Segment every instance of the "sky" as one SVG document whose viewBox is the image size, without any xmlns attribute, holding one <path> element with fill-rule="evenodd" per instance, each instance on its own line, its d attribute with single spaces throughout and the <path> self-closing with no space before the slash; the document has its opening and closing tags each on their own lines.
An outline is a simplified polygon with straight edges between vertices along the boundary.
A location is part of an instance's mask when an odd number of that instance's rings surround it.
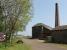
<svg viewBox="0 0 67 50">
<path fill-rule="evenodd" d="M 36 25 L 38 23 L 42 23 L 54 28 L 55 22 L 55 3 L 57 2 L 59 6 L 59 16 L 60 20 L 59 18 L 60 22 L 60 25 L 67 25 L 67 20 L 66 22 L 67 18 L 67 0 L 32 0 L 33 4 L 32 2 L 33 6 L 33 16 L 29 22 L 28 23 L 26 27 L 25 31 L 21 32 L 18 33 L 26 36 L 31 36 L 32 34 L 32 26 Z"/>
</svg>

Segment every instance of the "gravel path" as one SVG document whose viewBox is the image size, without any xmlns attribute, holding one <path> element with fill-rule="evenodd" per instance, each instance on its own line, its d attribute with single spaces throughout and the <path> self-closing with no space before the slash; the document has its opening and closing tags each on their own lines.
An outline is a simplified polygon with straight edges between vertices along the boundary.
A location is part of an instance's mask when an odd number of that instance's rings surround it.
<svg viewBox="0 0 67 50">
<path fill-rule="evenodd" d="M 43 40 L 33 39 L 23 39 L 23 41 L 27 44 L 32 47 L 32 50 L 67 50 L 66 46 L 67 48 L 67 45 L 59 44 L 47 43 L 43 43 L 44 41 Z"/>
</svg>

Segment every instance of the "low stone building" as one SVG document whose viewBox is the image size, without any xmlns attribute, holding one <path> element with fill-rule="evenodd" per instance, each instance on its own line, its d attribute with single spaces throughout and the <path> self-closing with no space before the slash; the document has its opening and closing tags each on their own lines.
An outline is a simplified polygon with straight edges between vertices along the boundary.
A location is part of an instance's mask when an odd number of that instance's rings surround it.
<svg viewBox="0 0 67 50">
<path fill-rule="evenodd" d="M 67 43 L 67 25 L 63 26 L 59 26 L 53 29 L 52 32 L 51 36 L 53 37 L 53 42 L 58 42 L 63 43 Z"/>
<path fill-rule="evenodd" d="M 51 33 L 50 29 L 51 31 L 52 29 L 52 28 L 44 24 L 40 23 L 36 24 L 36 25 L 32 27 L 32 38 L 45 39 L 45 37 L 50 35 Z"/>
</svg>

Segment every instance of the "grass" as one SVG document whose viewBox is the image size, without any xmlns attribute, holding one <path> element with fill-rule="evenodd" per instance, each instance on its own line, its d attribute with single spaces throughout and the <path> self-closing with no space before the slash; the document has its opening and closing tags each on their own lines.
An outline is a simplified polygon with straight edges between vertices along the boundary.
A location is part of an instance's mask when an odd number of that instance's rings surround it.
<svg viewBox="0 0 67 50">
<path fill-rule="evenodd" d="M 31 50 L 31 47 L 25 44 L 26 43 L 21 44 L 23 43 L 19 44 L 17 44 L 16 41 L 20 38 L 16 38 L 18 39 L 13 40 L 13 42 L 11 46 L 8 44 L 9 45 L 5 48 L 3 44 L 0 44 L 0 50 Z"/>
<path fill-rule="evenodd" d="M 22 44 L 16 44 L 13 46 L 8 47 L 4 48 L 6 47 L 1 47 L 0 50 L 30 50 L 30 47 L 26 46 L 28 45 Z"/>
</svg>

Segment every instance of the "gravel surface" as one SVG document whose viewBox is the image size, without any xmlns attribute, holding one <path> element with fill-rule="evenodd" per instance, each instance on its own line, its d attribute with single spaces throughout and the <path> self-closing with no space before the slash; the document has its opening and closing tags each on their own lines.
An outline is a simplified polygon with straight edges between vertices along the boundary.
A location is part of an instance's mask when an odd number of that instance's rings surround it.
<svg viewBox="0 0 67 50">
<path fill-rule="evenodd" d="M 30 46 L 31 46 L 32 50 L 67 50 L 67 45 L 61 44 L 48 43 L 44 43 L 44 41 L 43 40 L 33 39 L 23 39 L 24 42 Z"/>
</svg>

